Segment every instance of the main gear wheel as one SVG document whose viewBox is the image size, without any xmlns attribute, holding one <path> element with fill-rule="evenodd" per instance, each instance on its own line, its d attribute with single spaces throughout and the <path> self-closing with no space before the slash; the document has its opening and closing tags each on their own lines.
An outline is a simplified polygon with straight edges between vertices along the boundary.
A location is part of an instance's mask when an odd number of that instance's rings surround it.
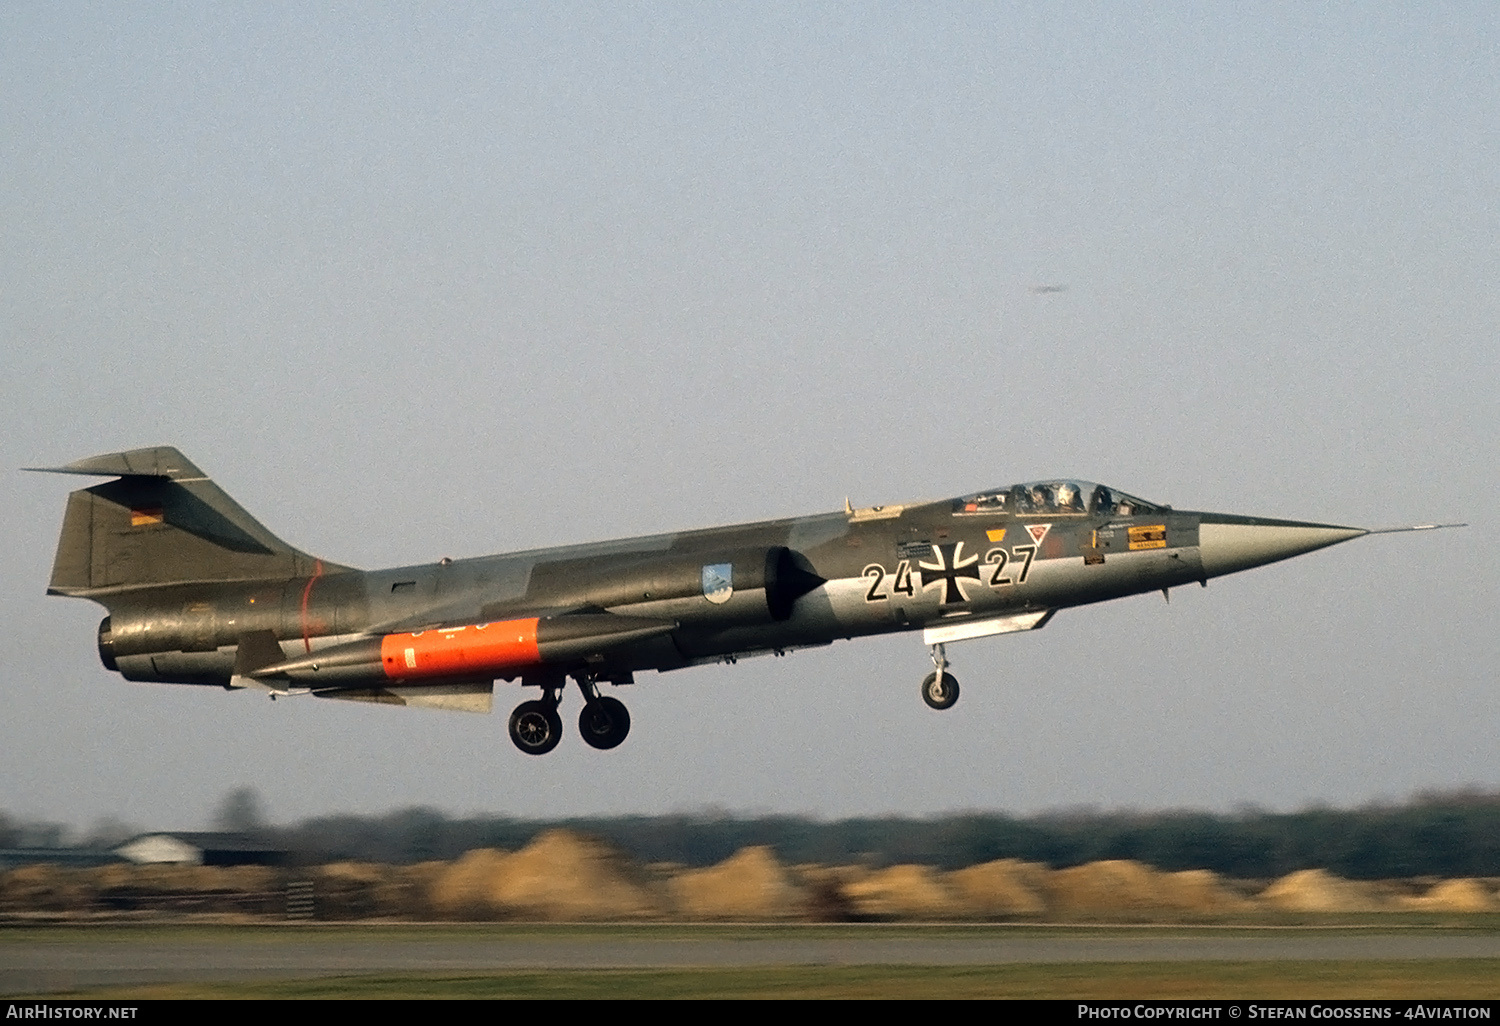
<svg viewBox="0 0 1500 1026">
<path fill-rule="evenodd" d="M 624 741 L 630 729 L 630 718 L 626 705 L 613 697 L 602 696 L 594 698 L 586 703 L 579 716 L 579 731 L 585 742 L 596 749 L 607 750 L 616 747 Z"/>
<path fill-rule="evenodd" d="M 532 755 L 543 755 L 553 750 L 560 741 L 562 733 L 562 723 L 555 703 L 534 700 L 520 703 L 511 714 L 509 722 L 509 731 L 512 741 L 522 752 Z"/>
</svg>

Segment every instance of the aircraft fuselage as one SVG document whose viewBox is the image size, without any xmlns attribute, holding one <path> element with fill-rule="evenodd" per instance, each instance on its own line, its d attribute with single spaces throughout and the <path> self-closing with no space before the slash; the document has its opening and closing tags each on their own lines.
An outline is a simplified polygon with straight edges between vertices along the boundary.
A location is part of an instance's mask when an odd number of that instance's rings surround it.
<svg viewBox="0 0 1500 1026">
<path fill-rule="evenodd" d="M 877 634 L 922 629 L 960 634 L 998 618 L 1050 611 L 1207 580 L 1199 544 L 1201 522 L 1242 519 L 1173 511 L 1123 516 L 1038 514 L 954 515 L 949 500 L 884 510 L 856 511 L 380 570 L 320 572 L 284 580 L 196 583 L 149 589 L 135 602 L 126 590 L 112 601 L 108 645 L 112 661 L 128 680 L 229 685 L 241 636 L 270 630 L 288 658 L 345 644 L 356 638 L 460 628 L 533 617 L 596 611 L 675 624 L 670 632 L 576 659 L 600 680 L 624 680 L 637 671 L 675 669 Z M 568 666 L 498 666 L 506 679 L 560 675 Z M 728 594 L 711 596 L 703 587 L 704 568 L 728 566 Z M 1323 545 L 1327 532 L 1363 533 L 1351 529 L 1314 527 Z M 382 675 L 369 682 L 408 679 Z"/>
<path fill-rule="evenodd" d="M 118 479 L 71 493 L 49 592 L 97 600 L 109 610 L 97 639 L 103 664 L 130 680 L 212 685 L 374 702 L 488 711 L 496 679 L 539 686 L 544 699 L 520 705 L 511 718 L 511 736 L 522 750 L 539 755 L 557 744 L 557 699 L 571 677 L 586 697 L 580 728 L 593 747 L 613 748 L 630 728 L 624 705 L 599 693 L 599 683 L 630 684 L 641 670 L 665 671 L 892 632 L 922 630 L 936 669 L 923 683 L 923 699 L 939 710 L 956 702 L 959 685 L 947 671 L 946 644 L 1043 626 L 1057 610 L 1199 582 L 1368 534 L 1360 528 L 1174 510 L 1100 485 L 1072 480 L 1039 481 L 955 498 L 786 519 L 364 572 L 316 559 L 273 536 L 176 450 L 164 447 L 93 457 L 58 469 L 64 473 L 116 475 Z"/>
</svg>

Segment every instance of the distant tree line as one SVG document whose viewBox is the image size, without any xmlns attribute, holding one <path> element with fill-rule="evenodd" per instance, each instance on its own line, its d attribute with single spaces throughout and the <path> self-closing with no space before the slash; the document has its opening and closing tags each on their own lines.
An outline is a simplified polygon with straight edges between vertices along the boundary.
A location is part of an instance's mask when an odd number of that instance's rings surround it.
<svg viewBox="0 0 1500 1026">
<path fill-rule="evenodd" d="M 1139 813 L 1084 811 L 1018 817 L 997 813 L 967 813 L 930 817 L 871 817 L 828 821 L 796 816 L 739 817 L 726 814 L 600 817 L 542 820 L 489 817 L 453 818 L 430 808 L 410 808 L 379 816 L 329 815 L 282 827 L 266 825 L 257 794 L 241 787 L 229 793 L 215 818 L 220 828 L 253 832 L 307 864 L 344 860 L 406 864 L 429 860 L 450 860 L 476 848 L 520 849 L 544 830 L 563 827 L 607 840 L 638 860 L 706 867 L 749 845 L 770 846 L 785 863 L 886 865 L 911 862 L 951 869 L 1007 857 L 1060 868 L 1106 859 L 1133 859 L 1163 870 L 1206 869 L 1241 879 L 1271 879 L 1300 869 L 1323 868 L 1350 879 L 1422 877 L 1500 876 L 1500 792 L 1469 791 L 1422 794 L 1402 804 L 1351 810 L 1314 809 L 1285 814 L 1251 810 L 1230 814 L 1194 812 Z M 71 840 L 62 825 L 19 821 L 0 813 L 0 848 L 58 846 Z M 96 846 L 117 843 L 131 830 L 113 820 L 95 826 L 81 841 Z"/>
<path fill-rule="evenodd" d="M 1320 809 L 1293 813 L 1245 812 L 1219 815 L 1197 812 L 1129 813 L 1078 812 L 1021 818 L 991 813 L 954 814 L 929 818 L 885 817 L 826 821 L 794 816 L 683 815 L 527 820 L 493 817 L 451 818 L 432 809 L 414 808 L 375 817 L 341 816 L 315 818 L 265 832 L 281 846 L 308 861 L 350 859 L 397 863 L 453 858 L 478 847 L 518 849 L 543 830 L 564 827 L 605 839 L 641 861 L 703 866 L 719 862 L 748 845 L 767 845 L 786 863 L 919 863 L 951 869 L 1003 858 L 1015 858 L 1061 868 L 1104 859 L 1133 859 L 1163 870 L 1205 869 L 1243 879 L 1275 878 L 1299 869 L 1324 868 L 1347 878 L 1500 876 L 1500 792 L 1427 793 L 1398 806 L 1344 810 Z"/>
</svg>

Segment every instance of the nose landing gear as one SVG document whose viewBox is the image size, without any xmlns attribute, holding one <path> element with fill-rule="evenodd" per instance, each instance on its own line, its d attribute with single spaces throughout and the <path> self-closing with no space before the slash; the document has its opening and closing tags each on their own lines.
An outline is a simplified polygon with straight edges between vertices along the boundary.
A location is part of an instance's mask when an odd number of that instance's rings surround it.
<svg viewBox="0 0 1500 1026">
<path fill-rule="evenodd" d="M 932 645 L 931 656 L 935 670 L 924 678 L 921 687 L 921 694 L 925 703 L 935 710 L 945 710 L 952 707 L 958 700 L 960 691 L 957 679 L 947 671 L 948 665 L 944 644 Z"/>
</svg>

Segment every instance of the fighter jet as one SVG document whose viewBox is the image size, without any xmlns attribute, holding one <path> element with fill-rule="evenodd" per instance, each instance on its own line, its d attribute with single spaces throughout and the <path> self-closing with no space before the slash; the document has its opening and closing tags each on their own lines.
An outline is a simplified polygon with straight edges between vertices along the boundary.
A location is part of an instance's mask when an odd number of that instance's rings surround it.
<svg viewBox="0 0 1500 1026">
<path fill-rule="evenodd" d="M 1073 479 L 1039 480 L 936 501 L 856 508 L 804 517 L 364 572 L 309 555 L 275 537 L 174 447 L 154 447 L 92 457 L 46 471 L 114 478 L 70 494 L 48 593 L 90 599 L 107 609 L 96 640 L 103 665 L 128 680 L 202 685 L 378 703 L 490 712 L 496 680 L 539 690 L 511 712 L 508 733 L 522 753 L 551 752 L 564 733 L 558 705 L 569 678 L 583 695 L 578 732 L 596 750 L 618 747 L 631 728 L 627 707 L 600 687 L 632 684 L 642 670 L 663 672 L 893 632 L 920 631 L 934 663 L 919 689 L 928 707 L 948 710 L 960 696 L 945 647 L 957 641 L 1042 628 L 1061 609 L 1182 586 L 1295 556 L 1375 532 L 1355 527 L 1177 510 L 1107 486 Z"/>
</svg>

